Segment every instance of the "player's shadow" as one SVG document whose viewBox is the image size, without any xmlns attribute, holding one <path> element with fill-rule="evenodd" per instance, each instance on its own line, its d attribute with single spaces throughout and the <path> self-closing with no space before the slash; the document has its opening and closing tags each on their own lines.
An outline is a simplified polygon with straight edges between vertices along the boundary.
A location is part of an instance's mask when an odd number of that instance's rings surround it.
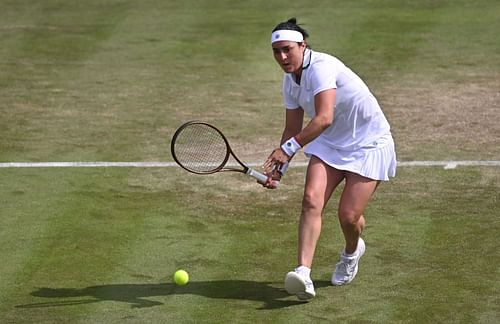
<svg viewBox="0 0 500 324">
<path fill-rule="evenodd" d="M 40 288 L 32 292 L 32 296 L 47 298 L 55 298 L 59 300 L 46 302 L 18 305 L 17 308 L 30 308 L 64 306 L 107 301 L 116 301 L 128 303 L 133 307 L 141 308 L 162 305 L 161 302 L 149 300 L 148 297 L 190 294 L 203 296 L 216 299 L 260 301 L 264 304 L 257 309 L 272 309 L 288 307 L 304 303 L 290 297 L 283 288 L 274 287 L 272 282 L 260 282 L 240 280 L 227 280 L 222 281 L 207 281 L 191 282 L 183 287 L 170 283 L 148 284 L 115 284 L 92 286 L 84 288 Z M 326 281 L 317 281 L 314 285 L 319 288 L 330 284 Z"/>
</svg>

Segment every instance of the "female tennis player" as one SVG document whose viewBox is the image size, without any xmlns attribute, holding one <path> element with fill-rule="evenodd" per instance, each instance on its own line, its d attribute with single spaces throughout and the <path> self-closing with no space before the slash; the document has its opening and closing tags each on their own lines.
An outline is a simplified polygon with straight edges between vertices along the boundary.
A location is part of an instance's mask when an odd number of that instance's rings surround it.
<svg viewBox="0 0 500 324">
<path fill-rule="evenodd" d="M 396 174 L 396 155 L 389 124 L 376 99 L 362 80 L 336 57 L 312 50 L 306 43 L 308 33 L 298 25 L 296 19 L 292 18 L 277 25 L 272 31 L 271 40 L 274 58 L 285 73 L 283 80 L 283 91 L 286 119 L 280 145 L 272 152 L 263 165 L 264 170 L 279 180 L 286 170 L 288 163 L 301 148 L 310 159 L 307 170 L 299 227 L 298 250 L 298 266 L 286 275 L 285 288 L 288 293 L 297 295 L 298 299 L 305 300 L 315 297 L 314 286 L 310 276 L 315 250 L 321 231 L 323 210 L 335 189 L 345 180 L 338 208 L 338 217 L 345 240 L 345 247 L 334 270 L 331 281 L 333 285 L 349 284 L 357 274 L 359 261 L 365 250 L 365 244 L 361 236 L 365 224 L 364 211 L 371 197 L 381 181 L 387 181 Z M 309 118 L 308 124 L 303 125 L 304 112 Z M 274 188 L 274 182 L 268 181 L 265 187 Z M 276 175 L 277 168 L 281 169 L 280 175 Z"/>
</svg>

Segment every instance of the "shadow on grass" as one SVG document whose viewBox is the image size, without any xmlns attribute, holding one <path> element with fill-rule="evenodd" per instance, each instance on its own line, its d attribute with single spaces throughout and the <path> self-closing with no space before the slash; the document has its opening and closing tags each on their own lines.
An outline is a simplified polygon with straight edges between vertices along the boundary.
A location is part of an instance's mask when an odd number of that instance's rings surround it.
<svg viewBox="0 0 500 324">
<path fill-rule="evenodd" d="M 259 282 L 239 280 L 228 280 L 226 281 L 209 281 L 191 282 L 185 286 L 178 286 L 171 283 L 149 284 L 114 284 L 94 286 L 83 288 L 41 288 L 31 293 L 31 296 L 49 298 L 72 298 L 68 300 L 60 300 L 48 302 L 20 305 L 16 308 L 31 308 L 65 306 L 108 301 L 116 301 L 128 303 L 133 307 L 140 308 L 164 305 L 160 302 L 148 300 L 149 297 L 176 295 L 197 295 L 217 299 L 238 300 L 259 301 L 265 304 L 257 309 L 275 309 L 288 307 L 305 303 L 294 299 L 295 300 L 285 299 L 289 296 L 284 289 L 275 287 L 269 282 Z M 327 281 L 319 281 L 314 284 L 318 288 L 330 285 Z M 83 297 L 92 297 L 84 299 L 77 299 Z"/>
</svg>

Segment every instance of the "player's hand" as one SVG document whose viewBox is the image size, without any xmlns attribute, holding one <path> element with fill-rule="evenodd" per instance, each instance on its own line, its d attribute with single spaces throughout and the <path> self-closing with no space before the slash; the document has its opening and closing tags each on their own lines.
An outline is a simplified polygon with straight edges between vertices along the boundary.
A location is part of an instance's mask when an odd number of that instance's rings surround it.
<svg viewBox="0 0 500 324">
<path fill-rule="evenodd" d="M 264 163 L 263 166 L 264 172 L 267 174 L 271 174 L 280 168 L 282 165 L 290 160 L 290 157 L 280 148 L 276 148 L 270 155 Z"/>
<path fill-rule="evenodd" d="M 276 170 L 278 169 L 276 169 L 270 174 L 265 174 L 269 176 L 268 177 L 267 181 L 265 183 L 263 182 L 257 181 L 266 188 L 269 189 L 276 189 L 279 187 L 281 178 L 281 173 Z"/>
</svg>

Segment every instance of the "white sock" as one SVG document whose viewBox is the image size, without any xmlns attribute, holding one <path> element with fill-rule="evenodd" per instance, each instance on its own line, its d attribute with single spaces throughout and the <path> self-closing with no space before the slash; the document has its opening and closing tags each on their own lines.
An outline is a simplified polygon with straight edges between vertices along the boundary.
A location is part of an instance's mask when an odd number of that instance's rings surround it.
<svg viewBox="0 0 500 324">
<path fill-rule="evenodd" d="M 305 266 L 300 266 L 296 268 L 295 271 L 303 276 L 307 277 L 305 278 L 310 278 L 311 269 Z"/>
<path fill-rule="evenodd" d="M 357 256 L 358 252 L 359 244 L 358 242 L 358 245 L 356 249 L 353 253 L 350 254 L 346 253 L 345 248 L 344 251 L 343 253 L 345 257 L 351 258 Z M 358 241 L 359 243 L 359 240 Z"/>
<path fill-rule="evenodd" d="M 351 254 L 346 253 L 344 249 L 344 253 L 343 253 L 345 257 L 350 258 L 355 257 L 357 254 L 357 250 Z"/>
</svg>

